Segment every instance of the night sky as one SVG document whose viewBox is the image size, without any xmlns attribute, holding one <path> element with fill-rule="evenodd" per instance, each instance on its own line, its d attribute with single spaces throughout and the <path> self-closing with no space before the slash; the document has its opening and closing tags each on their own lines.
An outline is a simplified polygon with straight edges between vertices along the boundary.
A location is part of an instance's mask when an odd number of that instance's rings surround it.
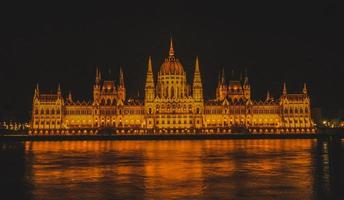
<svg viewBox="0 0 344 200">
<path fill-rule="evenodd" d="M 195 57 L 199 55 L 205 97 L 214 98 L 218 75 L 221 68 L 225 69 L 228 81 L 234 69 L 236 77 L 247 68 L 253 92 L 254 99 L 263 99 L 269 89 L 275 98 L 280 96 L 283 81 L 287 82 L 288 92 L 300 92 L 305 81 L 308 85 L 313 107 L 322 107 L 323 111 L 330 110 L 338 111 L 344 108 L 343 85 L 343 58 L 344 52 L 343 7 L 335 2 L 327 1 L 320 3 L 294 3 L 282 4 L 280 0 L 275 3 L 263 4 L 259 1 L 253 4 L 248 2 L 226 4 L 213 1 L 207 3 L 187 1 L 166 1 L 148 3 L 144 1 L 113 1 L 112 5 L 99 5 L 83 3 L 73 4 L 60 4 L 51 2 L 35 4 L 30 1 L 25 4 L 2 5 L 0 15 L 1 19 L 0 46 L 0 85 L 1 89 L 0 114 L 4 119 L 15 116 L 19 119 L 29 119 L 34 89 L 37 82 L 42 90 L 55 92 L 59 82 L 65 95 L 72 91 L 74 99 L 91 100 L 93 82 L 94 82 L 96 66 L 100 67 L 105 78 L 117 79 L 120 65 L 124 69 L 127 92 L 130 97 L 137 97 L 139 91 L 141 98 L 144 90 L 144 81 L 148 56 L 152 56 L 155 76 L 164 58 L 168 55 L 169 37 L 173 37 L 176 56 L 180 59 L 188 73 L 188 79 L 191 84 Z"/>
</svg>

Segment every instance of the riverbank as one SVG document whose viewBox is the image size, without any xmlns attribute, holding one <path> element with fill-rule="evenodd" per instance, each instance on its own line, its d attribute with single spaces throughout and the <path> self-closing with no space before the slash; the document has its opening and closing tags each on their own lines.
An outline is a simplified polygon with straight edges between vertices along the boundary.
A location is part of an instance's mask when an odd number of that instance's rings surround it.
<svg viewBox="0 0 344 200">
<path fill-rule="evenodd" d="M 188 140 L 221 139 L 283 139 L 344 139 L 344 133 L 319 134 L 305 133 L 303 134 L 203 134 L 183 135 L 179 134 L 171 135 L 82 135 L 50 136 L 43 136 L 21 135 L 4 135 L 0 136 L 0 141 L 63 141 L 67 140 L 74 141 L 81 140 L 85 141 L 90 140 Z"/>
</svg>

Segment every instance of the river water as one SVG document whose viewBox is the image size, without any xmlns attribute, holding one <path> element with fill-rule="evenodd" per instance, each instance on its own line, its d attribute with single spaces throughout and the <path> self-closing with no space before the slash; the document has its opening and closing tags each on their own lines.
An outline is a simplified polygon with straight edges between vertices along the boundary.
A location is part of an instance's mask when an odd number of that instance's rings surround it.
<svg viewBox="0 0 344 200">
<path fill-rule="evenodd" d="M 54 199 L 58 200 L 65 199 L 85 200 L 92 199 L 228 199 L 303 199 L 344 199 L 344 141 L 339 140 L 335 141 L 307 140 L 201 140 L 167 141 L 90 141 L 24 142 L 0 143 L 0 199 L 38 199 L 47 200 Z"/>
</svg>

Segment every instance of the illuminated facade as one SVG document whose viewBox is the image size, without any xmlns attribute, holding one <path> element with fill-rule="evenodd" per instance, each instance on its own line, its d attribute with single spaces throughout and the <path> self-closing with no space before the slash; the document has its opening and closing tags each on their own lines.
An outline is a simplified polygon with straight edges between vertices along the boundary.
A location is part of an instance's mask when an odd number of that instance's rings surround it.
<svg viewBox="0 0 344 200">
<path fill-rule="evenodd" d="M 285 82 L 280 98 L 275 100 L 268 93 L 265 101 L 256 101 L 251 99 L 251 87 L 247 75 L 241 80 L 230 80 L 227 84 L 223 71 L 219 77 L 215 99 L 205 100 L 203 96 L 203 91 L 199 60 L 196 57 L 192 85 L 188 84 L 185 71 L 179 59 L 175 57 L 173 44 L 171 39 L 169 54 L 161 66 L 155 78 L 152 68 L 152 62 L 149 56 L 148 61 L 145 88 L 145 96 L 144 100 L 126 98 L 126 89 L 123 71 L 120 69 L 118 86 L 111 80 L 102 80 L 101 73 L 97 68 L 95 82 L 93 88 L 93 102 L 74 102 L 71 93 L 66 99 L 62 96 L 60 86 L 55 94 L 42 94 L 37 86 L 34 93 L 31 126 L 30 134 L 97 134 L 104 130 L 119 134 L 124 133 L 146 134 L 213 133 L 227 133 L 240 131 L 245 131 L 253 133 L 266 133 L 270 132 L 279 133 L 286 133 L 315 132 L 310 111 L 310 100 L 305 83 L 303 91 L 297 94 L 288 94 Z"/>
</svg>

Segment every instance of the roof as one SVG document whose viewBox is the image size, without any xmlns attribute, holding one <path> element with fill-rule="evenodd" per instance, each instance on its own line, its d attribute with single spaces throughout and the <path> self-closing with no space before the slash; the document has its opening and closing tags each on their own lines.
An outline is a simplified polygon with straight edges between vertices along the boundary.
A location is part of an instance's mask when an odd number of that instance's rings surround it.
<svg viewBox="0 0 344 200">
<path fill-rule="evenodd" d="M 165 59 L 164 63 L 161 65 L 160 69 L 160 73 L 163 75 L 182 75 L 184 74 L 184 70 L 182 65 L 179 60 L 180 59 L 175 59 L 174 57 L 170 57 L 166 59 Z"/>
<path fill-rule="evenodd" d="M 43 94 L 39 95 L 39 101 L 42 102 L 53 102 L 57 101 L 58 98 L 57 94 Z"/>
<path fill-rule="evenodd" d="M 303 101 L 307 96 L 304 94 L 287 94 L 286 97 L 288 101 Z"/>
</svg>

